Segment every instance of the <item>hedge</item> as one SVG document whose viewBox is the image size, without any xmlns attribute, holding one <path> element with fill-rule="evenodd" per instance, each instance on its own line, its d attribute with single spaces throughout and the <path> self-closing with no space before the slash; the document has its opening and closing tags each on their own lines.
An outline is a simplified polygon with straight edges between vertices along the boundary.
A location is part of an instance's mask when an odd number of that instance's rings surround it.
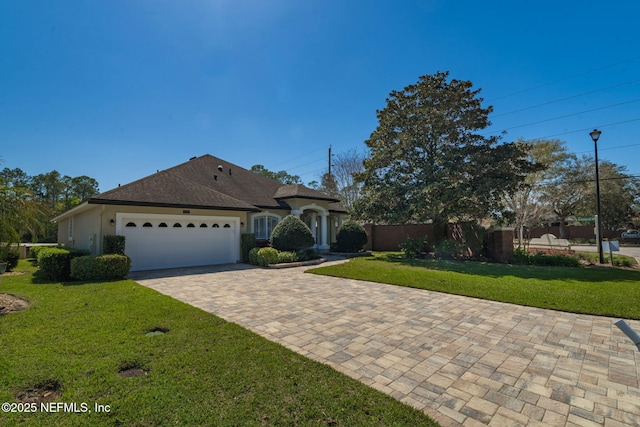
<svg viewBox="0 0 640 427">
<path fill-rule="evenodd" d="M 129 273 L 131 265 L 131 261 L 129 257 L 122 255 L 112 254 L 97 256 L 84 256 L 72 259 L 70 267 L 71 269 L 71 277 L 76 280 L 112 280 L 121 279 Z"/>
<path fill-rule="evenodd" d="M 46 279 L 54 281 L 65 281 L 70 279 L 70 269 L 71 259 L 91 254 L 88 250 L 72 249 L 53 247 L 46 247 L 39 250 L 37 261 L 41 274 Z"/>
<path fill-rule="evenodd" d="M 314 245 L 315 240 L 308 226 L 300 219 L 292 215 L 288 215 L 279 223 L 274 228 L 271 235 L 271 246 L 280 251 L 292 251 L 296 252 Z"/>
<path fill-rule="evenodd" d="M 366 232 L 362 226 L 356 222 L 351 220 L 348 220 L 341 225 L 337 233 L 336 240 L 336 247 L 339 252 L 346 252 L 355 253 L 361 251 L 368 240 Z"/>
<path fill-rule="evenodd" d="M 125 236 L 113 235 L 104 235 L 103 238 L 103 254 L 110 254 L 125 255 Z"/>
<path fill-rule="evenodd" d="M 258 256 L 258 265 L 265 267 L 271 264 L 277 264 L 279 260 L 278 250 L 274 248 L 267 247 L 267 248 L 260 248 L 257 254 Z"/>
<path fill-rule="evenodd" d="M 13 250 L 9 247 L 5 247 L 0 250 L 0 262 L 3 262 L 7 264 L 6 271 L 9 272 L 13 270 L 17 266 L 19 258 L 19 252 L 17 249 Z"/>
<path fill-rule="evenodd" d="M 249 256 L 251 250 L 256 247 L 256 239 L 254 233 L 243 233 L 241 236 L 241 248 L 242 262 L 245 263 L 250 261 Z"/>
</svg>

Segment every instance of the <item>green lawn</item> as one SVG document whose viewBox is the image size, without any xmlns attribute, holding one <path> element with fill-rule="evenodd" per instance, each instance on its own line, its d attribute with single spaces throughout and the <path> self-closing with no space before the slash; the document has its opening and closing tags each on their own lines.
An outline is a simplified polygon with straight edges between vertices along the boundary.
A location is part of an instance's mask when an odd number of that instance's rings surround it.
<svg viewBox="0 0 640 427">
<path fill-rule="evenodd" d="M 640 319 L 640 271 L 607 267 L 574 268 L 525 266 L 489 263 L 428 260 L 408 260 L 396 253 L 378 253 L 373 257 L 352 259 L 347 263 L 307 270 L 312 273 L 392 284 L 524 305 L 570 312 L 602 315 L 632 319 Z"/>
<path fill-rule="evenodd" d="M 633 257 L 624 255 L 614 254 L 613 257 L 613 265 L 617 266 L 632 267 L 634 268 L 638 266 L 637 260 Z M 599 255 L 597 252 L 577 251 L 576 254 L 579 258 L 590 262 L 596 264 L 599 262 Z M 611 259 L 610 254 L 605 252 L 604 257 L 605 264 L 611 264 Z"/>
<path fill-rule="evenodd" d="M 307 425 L 328 426 L 434 426 L 438 425 L 421 413 L 326 366 L 303 357 L 240 327 L 127 280 L 102 283 L 34 283 L 32 273 L 18 276 L 1 276 L 0 293 L 10 293 L 30 300 L 32 304 L 27 310 L 0 316 L 0 402 L 18 402 L 17 396 L 26 390 L 52 386 L 62 394 L 55 400 L 66 403 L 87 404 L 92 413 L 46 413 L 40 412 L 19 414 L 0 412 L 0 425 L 43 426 L 159 426 L 172 425 L 195 426 Z M 148 371 L 147 375 L 129 378 L 117 374 L 124 367 L 137 367 Z M 164 334 L 148 337 L 145 333 L 159 327 L 169 330 Z M 109 412 L 95 413 L 94 404 L 109 405 Z"/>
</svg>

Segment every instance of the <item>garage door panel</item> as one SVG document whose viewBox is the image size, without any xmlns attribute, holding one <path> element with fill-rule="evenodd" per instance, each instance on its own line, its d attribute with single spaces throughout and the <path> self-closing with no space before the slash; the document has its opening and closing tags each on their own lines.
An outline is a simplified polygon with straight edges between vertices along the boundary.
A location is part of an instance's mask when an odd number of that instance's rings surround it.
<svg viewBox="0 0 640 427">
<path fill-rule="evenodd" d="M 236 229 L 238 220 L 232 220 L 228 218 L 212 217 L 195 220 L 191 217 L 185 218 L 176 217 L 154 218 L 128 217 L 123 215 L 120 221 L 125 224 L 120 233 L 126 237 L 126 253 L 132 260 L 132 271 L 139 270 L 231 263 L 237 262 L 239 239 Z M 135 227 L 126 227 L 127 223 L 136 223 Z M 160 227 L 160 223 L 165 223 L 168 227 Z M 179 223 L 182 227 L 174 227 L 174 223 Z M 151 226 L 143 227 L 144 222 Z M 193 227 L 187 226 L 193 223 Z M 230 225 L 225 228 L 225 224 Z"/>
</svg>

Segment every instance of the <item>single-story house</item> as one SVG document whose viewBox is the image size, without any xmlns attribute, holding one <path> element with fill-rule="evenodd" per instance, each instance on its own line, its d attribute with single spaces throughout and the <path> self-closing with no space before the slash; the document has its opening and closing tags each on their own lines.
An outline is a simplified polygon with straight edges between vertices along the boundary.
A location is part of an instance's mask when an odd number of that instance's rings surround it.
<svg viewBox="0 0 640 427">
<path fill-rule="evenodd" d="M 286 185 L 210 155 L 205 155 L 92 197 L 52 220 L 58 224 L 58 243 L 71 247 L 91 250 L 91 254 L 101 254 L 103 235 L 121 235 L 126 237 L 126 253 L 132 260 L 132 271 L 239 262 L 241 234 L 254 233 L 257 240 L 269 240 L 272 229 L 287 215 L 292 214 L 302 219 L 309 227 L 316 239 L 316 247 L 321 250 L 328 250 L 347 211 L 334 198 L 300 184 Z"/>
</svg>

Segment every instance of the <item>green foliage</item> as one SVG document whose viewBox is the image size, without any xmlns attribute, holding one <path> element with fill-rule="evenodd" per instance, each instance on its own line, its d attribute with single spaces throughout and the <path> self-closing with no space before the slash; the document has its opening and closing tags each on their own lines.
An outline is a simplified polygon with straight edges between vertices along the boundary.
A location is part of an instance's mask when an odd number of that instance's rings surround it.
<svg viewBox="0 0 640 427">
<path fill-rule="evenodd" d="M 298 261 L 297 255 L 296 252 L 288 251 L 280 251 L 282 252 L 278 252 L 278 263 L 290 263 Z"/>
<path fill-rule="evenodd" d="M 38 263 L 41 273 L 47 280 L 58 281 L 68 280 L 70 275 L 70 254 L 68 250 L 60 248 L 44 248 L 38 252 Z"/>
<path fill-rule="evenodd" d="M 73 279 L 85 281 L 90 280 L 114 280 L 121 279 L 129 273 L 131 265 L 131 260 L 127 256 L 115 254 L 108 254 L 99 256 L 83 256 L 72 259 L 70 265 L 70 274 Z"/>
<path fill-rule="evenodd" d="M 426 250 L 428 242 L 428 238 L 426 234 L 423 238 L 413 238 L 409 236 L 402 242 L 399 246 L 403 253 L 405 258 L 419 258 L 424 251 Z"/>
<path fill-rule="evenodd" d="M 55 281 L 64 281 L 70 279 L 70 266 L 72 258 L 89 255 L 89 251 L 76 249 L 71 249 L 51 247 L 47 247 L 38 252 L 38 260 L 37 260 L 40 272 L 44 279 Z"/>
<path fill-rule="evenodd" d="M 46 248 L 50 248 L 53 246 L 33 246 L 29 248 L 29 255 L 30 257 L 35 259 L 37 264 L 37 262 L 38 256 L 40 251 Z"/>
<path fill-rule="evenodd" d="M 277 264 L 279 259 L 278 250 L 270 247 L 260 248 L 257 253 L 258 257 L 258 265 L 264 267 L 268 266 L 270 264 Z"/>
<path fill-rule="evenodd" d="M 85 176 L 75 177 L 63 176 L 55 170 L 48 173 L 30 176 L 18 168 L 14 169 L 4 168 L 0 173 L 0 210 L 4 213 L 0 218 L 0 241 L 7 241 L 18 242 L 21 236 L 33 242 L 42 241 L 56 242 L 58 225 L 51 223 L 50 219 L 75 206 L 98 192 L 98 183 L 95 179 Z"/>
<path fill-rule="evenodd" d="M 353 205 L 353 214 L 359 219 L 400 223 L 433 221 L 437 242 L 444 237 L 444 226 L 453 218 L 484 218 L 501 207 L 504 192 L 513 190 L 534 167 L 526 158 L 522 148 L 512 143 L 500 143 L 500 136 L 483 136 L 482 132 L 490 123 L 488 117 L 493 107 L 482 108 L 482 99 L 469 81 L 450 80 L 447 72 L 439 72 L 433 75 L 421 76 L 416 84 L 409 85 L 401 91 L 392 91 L 383 110 L 377 112 L 379 124 L 366 142 L 370 155 L 364 162 L 365 171 L 355 176 L 362 185 L 361 198 Z"/>
<path fill-rule="evenodd" d="M 270 179 L 276 180 L 286 185 L 297 184 L 301 184 L 302 182 L 299 176 L 295 175 L 289 175 L 286 171 L 282 171 L 276 172 L 270 171 L 263 166 L 264 165 L 253 165 L 250 170 L 253 172 L 266 177 Z"/>
<path fill-rule="evenodd" d="M 243 233 L 241 236 L 241 257 L 243 263 L 246 263 L 250 261 L 249 255 L 251 250 L 256 247 L 256 241 L 255 234 L 251 233 Z"/>
<path fill-rule="evenodd" d="M 638 263 L 635 258 L 628 256 L 617 254 L 613 254 L 613 265 L 621 267 L 635 267 Z M 585 252 L 581 251 L 576 253 L 579 259 L 589 262 L 594 264 L 599 262 L 599 256 L 598 252 Z M 611 263 L 611 258 L 609 253 L 605 252 L 604 257 L 606 263 Z"/>
<path fill-rule="evenodd" d="M 336 240 L 336 249 L 340 252 L 349 252 L 353 253 L 361 251 L 368 240 L 366 232 L 360 224 L 352 220 L 348 220 L 341 225 L 337 233 Z"/>
<path fill-rule="evenodd" d="M 103 254 L 110 254 L 125 255 L 125 248 L 126 244 L 125 240 L 125 236 L 111 235 L 104 235 L 103 238 Z"/>
<path fill-rule="evenodd" d="M 514 250 L 514 254 L 513 263 L 516 264 L 527 265 L 542 266 L 565 267 L 580 267 L 581 265 L 580 260 L 575 257 L 563 255 L 547 255 L 542 252 L 539 252 L 533 255 L 523 248 L 519 247 Z"/>
<path fill-rule="evenodd" d="M 315 240 L 310 230 L 304 222 L 298 218 L 292 215 L 288 215 L 273 229 L 270 242 L 272 247 L 280 251 L 297 251 L 314 245 Z"/>
<path fill-rule="evenodd" d="M 318 250 L 314 248 L 306 248 L 298 251 L 296 255 L 298 261 L 307 261 L 316 259 L 320 258 L 320 255 Z"/>
<path fill-rule="evenodd" d="M 434 249 L 435 254 L 437 258 L 442 259 L 455 259 L 461 256 L 463 251 L 466 247 L 466 245 L 462 243 L 452 239 L 445 239 L 437 243 Z"/>
<path fill-rule="evenodd" d="M 259 265 L 259 258 L 258 253 L 261 248 L 257 247 L 251 248 L 248 254 L 248 260 L 251 265 Z"/>
<path fill-rule="evenodd" d="M 0 250 L 0 262 L 7 263 L 6 271 L 8 272 L 13 270 L 17 266 L 19 258 L 19 250 L 13 250 L 9 247 L 5 247 Z"/>
</svg>

